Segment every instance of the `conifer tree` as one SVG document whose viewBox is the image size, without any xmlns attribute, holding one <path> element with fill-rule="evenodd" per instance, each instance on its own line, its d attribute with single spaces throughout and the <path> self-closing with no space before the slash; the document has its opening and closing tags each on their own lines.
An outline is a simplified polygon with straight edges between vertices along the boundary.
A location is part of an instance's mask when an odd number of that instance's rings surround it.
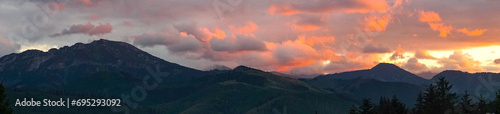
<svg viewBox="0 0 500 114">
<path fill-rule="evenodd" d="M 391 99 L 391 104 L 393 111 L 392 110 L 391 114 L 404 114 L 408 113 L 408 110 L 405 104 L 400 101 L 396 96 L 393 96 L 392 101 Z"/>
<path fill-rule="evenodd" d="M 469 114 L 473 112 L 474 110 L 474 104 L 473 106 L 472 101 L 470 97 L 470 96 L 467 91 L 464 92 L 466 93 L 462 96 L 460 105 L 459 105 L 462 111 L 463 112 Z"/>
<path fill-rule="evenodd" d="M 369 99 L 363 98 L 362 101 L 362 105 L 360 106 L 361 114 L 375 114 L 374 105 L 371 101 L 371 99 Z"/>
<path fill-rule="evenodd" d="M 11 114 L 13 113 L 13 109 L 9 106 L 8 99 L 6 97 L 6 91 L 3 85 L 1 83 L 0 86 L 0 114 Z"/>
<path fill-rule="evenodd" d="M 483 95 L 481 94 L 479 98 L 479 100 L 477 104 L 478 108 L 478 110 L 476 110 L 476 114 L 485 114 L 487 110 L 487 103 Z"/>
<path fill-rule="evenodd" d="M 358 108 L 354 105 L 352 105 L 351 110 L 350 108 L 349 114 L 360 114 L 360 112 Z"/>
<path fill-rule="evenodd" d="M 437 96 L 437 101 L 441 103 L 439 103 L 440 107 L 440 110 L 436 110 L 442 113 L 447 110 L 454 110 L 454 106 L 456 102 L 457 96 L 457 94 L 455 93 L 451 93 L 451 90 L 453 86 L 444 78 L 446 77 L 439 77 L 438 81 L 436 82 Z"/>
<path fill-rule="evenodd" d="M 422 92 L 419 92 L 417 99 L 417 104 L 416 102 L 414 109 L 413 107 L 413 112 L 417 114 L 419 114 L 423 113 L 424 108 L 425 104 L 424 106 L 424 101 Z"/>
<path fill-rule="evenodd" d="M 496 96 L 494 100 L 493 101 L 492 100 L 490 104 L 492 109 L 494 110 L 492 111 L 498 114 L 500 113 L 500 89 L 497 93 L 496 91 Z"/>
</svg>

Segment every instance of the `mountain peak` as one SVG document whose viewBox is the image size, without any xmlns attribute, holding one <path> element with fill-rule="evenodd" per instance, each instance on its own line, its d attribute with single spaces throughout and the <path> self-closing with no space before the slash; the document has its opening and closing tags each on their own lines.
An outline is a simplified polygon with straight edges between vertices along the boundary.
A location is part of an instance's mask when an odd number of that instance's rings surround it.
<svg viewBox="0 0 500 114">
<path fill-rule="evenodd" d="M 465 72 L 458 70 L 446 70 L 444 71 L 443 71 L 439 73 L 432 77 L 432 79 L 437 79 L 437 78 L 445 76 L 446 77 L 451 77 L 449 76 L 456 77 L 460 77 L 472 75 L 473 74 L 467 73 L 469 72 Z"/>
<path fill-rule="evenodd" d="M 347 72 L 335 74 L 332 75 L 332 77 L 340 79 L 354 79 L 359 77 L 363 79 L 374 79 L 385 82 L 402 82 L 420 85 L 428 83 L 427 82 L 427 80 L 422 78 L 403 69 L 393 64 L 387 63 L 379 63 L 379 64 L 368 70 L 363 70 Z"/>
<path fill-rule="evenodd" d="M 100 40 L 95 40 L 88 44 L 129 44 L 124 42 L 118 41 L 113 41 L 105 39 L 98 39 Z M 82 43 L 78 43 L 76 44 L 80 44 Z"/>
<path fill-rule="evenodd" d="M 244 72 L 249 71 L 264 72 L 266 71 L 262 71 L 262 70 L 249 67 L 241 65 L 233 69 L 233 71 L 246 71 Z"/>
<path fill-rule="evenodd" d="M 233 69 L 236 70 L 247 70 L 254 69 L 246 66 L 240 65 L 241 66 L 237 66 L 237 67 Z"/>
<path fill-rule="evenodd" d="M 141 50 L 130 44 L 124 42 L 101 39 L 88 43 L 77 43 L 71 46 L 65 46 L 58 49 L 54 48 L 49 50 L 48 52 L 44 52 L 37 50 L 28 50 L 18 54 L 11 54 L 0 58 L 0 75 L 4 76 L 8 76 L 8 79 L 14 80 L 29 77 L 37 77 L 30 80 L 24 80 L 32 83 L 29 81 L 35 82 L 41 80 L 45 80 L 45 82 L 35 83 L 33 85 L 45 83 L 54 87 L 62 85 L 67 81 L 76 79 L 91 75 L 94 73 L 105 71 L 121 72 L 125 72 L 135 76 L 144 76 L 149 72 L 146 67 L 155 67 L 161 69 L 166 72 L 172 72 L 185 71 L 185 73 L 176 77 L 172 76 L 172 78 L 181 79 L 196 76 L 202 76 L 200 71 L 175 64 L 161 59 Z M 7 86 L 12 86 L 17 84 L 21 84 L 21 82 L 16 82 Z M 11 74 L 14 71 L 19 73 Z M 70 69 L 79 69 L 77 70 L 68 70 Z M 30 74 L 25 73 L 23 72 L 30 72 Z M 1 77 L 5 79 L 6 77 Z"/>
<path fill-rule="evenodd" d="M 401 69 L 401 68 L 393 64 L 389 63 L 379 63 L 379 64 L 375 66 L 372 68 L 370 69 L 373 70 L 381 69 L 390 70 Z"/>
</svg>

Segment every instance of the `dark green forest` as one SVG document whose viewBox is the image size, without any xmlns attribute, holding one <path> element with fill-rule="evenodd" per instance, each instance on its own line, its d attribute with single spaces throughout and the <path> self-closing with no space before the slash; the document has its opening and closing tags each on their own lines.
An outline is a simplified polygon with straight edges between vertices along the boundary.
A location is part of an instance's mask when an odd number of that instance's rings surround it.
<svg viewBox="0 0 500 114">
<path fill-rule="evenodd" d="M 362 102 L 359 106 L 353 105 L 352 106 L 349 112 L 351 114 L 407 114 L 405 113 L 414 114 L 475 114 L 496 113 L 500 113 L 500 89 L 496 94 L 495 100 L 488 102 L 481 94 L 478 99 L 474 99 L 466 90 L 462 96 L 458 96 L 457 93 L 451 92 L 453 85 L 448 82 L 444 77 L 440 77 L 437 81 L 429 85 L 424 91 L 419 93 L 414 106 L 407 106 L 403 103 L 395 96 L 390 99 L 385 97 L 381 97 L 377 105 L 371 99 L 363 98 Z"/>
</svg>

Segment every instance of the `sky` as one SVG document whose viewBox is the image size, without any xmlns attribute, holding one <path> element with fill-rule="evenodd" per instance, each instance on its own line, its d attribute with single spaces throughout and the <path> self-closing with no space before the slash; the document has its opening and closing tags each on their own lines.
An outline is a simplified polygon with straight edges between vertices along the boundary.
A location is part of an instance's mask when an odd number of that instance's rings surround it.
<svg viewBox="0 0 500 114">
<path fill-rule="evenodd" d="M 444 70 L 459 70 L 469 72 L 500 72 L 500 14 L 500 1 L 496 0 L 139 0 L 0 0 L 0 56 L 32 49 L 45 51 L 79 42 L 87 43 L 101 38 L 129 43 L 157 57 L 192 68 L 203 70 L 215 65 L 224 65 L 232 68 L 243 65 L 269 71 L 277 71 L 294 75 L 309 75 L 334 73 L 371 68 L 379 63 L 393 63 L 404 69 L 427 78 Z"/>
</svg>

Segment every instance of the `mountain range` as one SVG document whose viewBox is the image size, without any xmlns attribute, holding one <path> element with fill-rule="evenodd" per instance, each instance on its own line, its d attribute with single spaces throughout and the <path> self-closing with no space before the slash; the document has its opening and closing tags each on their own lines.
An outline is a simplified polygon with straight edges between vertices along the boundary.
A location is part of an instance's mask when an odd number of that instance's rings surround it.
<svg viewBox="0 0 500 114">
<path fill-rule="evenodd" d="M 0 58 L 0 82 L 7 87 L 9 99 L 12 103 L 14 99 L 27 97 L 42 98 L 90 98 L 94 97 L 115 98 L 122 98 L 124 94 L 130 94 L 134 87 L 143 86 L 146 77 L 154 75 L 151 71 L 163 72 L 158 80 L 163 80 L 156 86 L 147 92 L 147 96 L 142 100 L 137 102 L 135 108 L 130 107 L 132 113 L 146 112 L 151 113 L 275 113 L 279 112 L 298 113 L 347 113 L 350 107 L 361 103 L 361 98 L 369 98 L 375 101 L 381 97 L 389 97 L 396 96 L 410 107 L 415 103 L 416 95 L 439 77 L 445 77 L 453 86 L 452 90 L 459 93 L 466 91 L 477 93 L 492 98 L 496 90 L 500 89 L 500 83 L 495 81 L 500 79 L 500 74 L 494 73 L 470 73 L 458 71 L 444 71 L 438 74 L 431 79 L 424 79 L 392 64 L 386 63 L 381 63 L 370 69 L 323 75 L 318 76 L 312 79 L 301 79 L 289 78 L 287 74 L 276 72 L 268 72 L 244 66 L 239 66 L 233 69 L 218 65 L 205 71 L 196 70 L 163 60 L 124 42 L 112 41 L 100 39 L 87 44 L 79 43 L 57 49 L 52 49 L 46 52 L 35 50 L 31 50 L 7 55 Z M 15 111 L 19 113 L 33 111 L 60 113 L 69 111 L 82 110 L 77 108 L 61 108 L 57 109 L 45 108 L 14 107 Z M 92 108 L 78 113 L 106 113 L 111 112 L 110 108 Z"/>
</svg>

